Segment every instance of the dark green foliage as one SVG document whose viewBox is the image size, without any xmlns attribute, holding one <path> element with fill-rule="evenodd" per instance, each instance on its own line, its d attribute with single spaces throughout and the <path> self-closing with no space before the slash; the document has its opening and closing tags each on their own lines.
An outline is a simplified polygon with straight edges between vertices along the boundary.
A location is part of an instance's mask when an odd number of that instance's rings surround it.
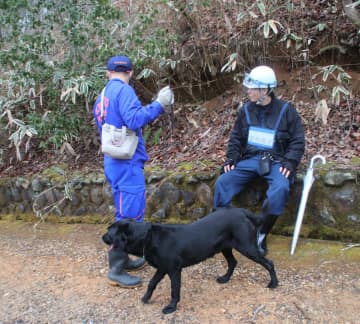
<svg viewBox="0 0 360 324">
<path fill-rule="evenodd" d="M 0 43 L 2 50 L 0 54 L 0 108 L 1 124 L 8 123 L 10 131 L 16 131 L 18 127 L 35 129 L 31 136 L 25 130 L 18 133 L 22 135 L 11 137 L 14 147 L 20 147 L 20 143 L 31 139 L 42 148 L 60 148 L 64 141 L 71 143 L 81 132 L 92 127 L 90 123 L 93 101 L 105 82 L 105 64 L 110 56 L 122 53 L 131 56 L 138 69 L 155 57 L 163 57 L 169 53 L 167 43 L 170 36 L 160 27 L 146 36 L 149 25 L 153 24 L 154 16 L 159 10 L 154 6 L 144 6 L 131 20 L 125 20 L 122 7 L 118 6 L 107 0 L 81 0 L 77 1 L 67 0 L 33 0 L 29 1 L 7 0 L 0 3 Z M 13 118 L 19 119 L 21 123 L 15 122 Z M 87 122 L 84 126 L 84 115 Z"/>
<path fill-rule="evenodd" d="M 54 111 L 42 116 L 34 112 L 27 114 L 26 118 L 26 122 L 36 128 L 40 140 L 39 144 L 39 148 L 46 149 L 52 148 L 53 149 L 59 149 L 64 142 L 71 142 L 78 138 L 82 126 L 84 121 L 83 114 L 78 112 L 68 111 L 60 112 L 62 111 Z"/>
<path fill-rule="evenodd" d="M 244 72 L 256 64 L 269 64 L 280 59 L 288 68 L 303 66 L 306 70 L 304 83 L 316 99 L 323 97 L 330 98 L 336 105 L 350 97 L 350 80 L 333 55 L 324 67 L 320 68 L 323 78 L 311 79 L 317 75 L 310 67 L 318 65 L 315 60 L 336 49 L 346 53 L 346 65 L 358 61 L 358 47 L 343 44 L 359 44 L 356 30 L 347 24 L 340 3 L 304 1 L 297 2 L 285 0 L 280 1 L 264 0 L 254 1 L 171 1 L 163 0 L 131 1 L 132 7 L 127 9 L 123 1 L 95 0 L 1 0 L 0 6 L 0 123 L 2 127 L 6 125 L 11 144 L 19 150 L 31 139 L 45 147 L 58 147 L 65 138 L 70 142 L 88 128 L 91 132 L 92 105 L 96 96 L 105 84 L 105 65 L 108 57 L 122 53 L 131 57 L 135 67 L 135 86 L 141 98 L 146 98 L 146 104 L 159 88 L 169 83 L 175 88 L 182 100 L 208 99 L 223 93 L 232 85 L 240 81 Z M 60 117 L 58 129 L 65 130 L 54 140 L 45 129 L 44 117 L 53 119 L 52 123 L 61 115 L 77 119 L 65 125 Z M 161 139 L 160 132 L 149 129 L 149 134 L 154 134 L 149 145 L 157 144 Z M 335 83 L 330 87 L 323 83 L 325 76 Z M 20 136 L 10 136 L 21 128 Z M 30 135 L 24 129 L 36 129 Z"/>
</svg>

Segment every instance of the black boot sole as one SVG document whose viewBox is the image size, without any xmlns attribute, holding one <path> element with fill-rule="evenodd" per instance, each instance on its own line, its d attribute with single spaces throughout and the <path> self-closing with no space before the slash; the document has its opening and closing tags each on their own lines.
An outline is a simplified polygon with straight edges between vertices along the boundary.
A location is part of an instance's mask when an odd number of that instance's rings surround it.
<svg viewBox="0 0 360 324">
<path fill-rule="evenodd" d="M 111 281 L 113 280 L 108 279 L 108 283 L 112 286 L 120 286 L 121 288 L 125 288 L 130 289 L 138 287 L 142 285 L 142 282 L 139 283 L 134 285 L 128 285 L 122 284 L 116 281 Z"/>
</svg>

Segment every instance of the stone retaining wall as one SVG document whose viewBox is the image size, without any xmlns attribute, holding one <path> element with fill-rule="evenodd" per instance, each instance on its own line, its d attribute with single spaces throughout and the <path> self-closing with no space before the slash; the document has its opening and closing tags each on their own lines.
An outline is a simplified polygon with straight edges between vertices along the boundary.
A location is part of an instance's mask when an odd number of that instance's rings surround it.
<svg viewBox="0 0 360 324">
<path fill-rule="evenodd" d="M 22 218 L 29 214 L 44 219 L 50 215 L 57 215 L 57 220 L 62 221 L 83 222 L 91 216 L 91 221 L 101 222 L 113 220 L 114 210 L 111 189 L 106 182 L 102 171 L 68 175 L 65 170 L 58 167 L 54 167 L 27 178 L 20 177 L 1 179 L 0 184 L 0 218 L 12 216 L 18 218 Z M 318 177 L 312 186 L 305 212 L 301 235 L 307 237 L 357 242 L 360 242 L 360 192 L 359 187 L 360 171 L 348 170 L 329 170 L 323 169 L 313 173 Z M 184 172 L 146 171 L 147 189 L 147 206 L 146 217 L 149 221 L 172 222 L 188 222 L 199 218 L 210 212 L 212 207 L 213 186 L 217 176 L 218 172 Z M 285 214 L 281 216 L 276 225 L 274 232 L 279 234 L 292 235 L 298 207 L 302 191 L 302 180 L 303 174 L 299 174 L 297 180 L 292 188 L 288 205 Z M 260 211 L 266 188 L 266 184 L 261 181 L 255 181 L 242 193 L 234 198 L 234 205 L 256 211 Z"/>
</svg>

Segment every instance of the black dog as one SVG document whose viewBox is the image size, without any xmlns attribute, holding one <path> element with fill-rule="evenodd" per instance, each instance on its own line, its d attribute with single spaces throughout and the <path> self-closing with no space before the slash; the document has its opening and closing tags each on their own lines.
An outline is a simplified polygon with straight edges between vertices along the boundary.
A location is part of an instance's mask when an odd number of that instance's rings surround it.
<svg viewBox="0 0 360 324">
<path fill-rule="evenodd" d="M 150 281 L 146 292 L 142 299 L 145 304 L 149 301 L 157 285 L 166 274 L 171 278 L 171 302 L 163 310 L 163 314 L 174 312 L 180 299 L 181 275 L 182 268 L 196 264 L 218 253 L 222 252 L 228 263 L 228 269 L 226 274 L 217 278 L 217 283 L 225 283 L 229 281 L 237 262 L 232 253 L 233 248 L 245 256 L 267 269 L 271 278 L 267 288 L 274 288 L 278 286 L 278 281 L 273 263 L 262 255 L 258 250 L 256 240 L 256 216 L 244 209 L 236 208 L 222 208 L 190 224 L 164 224 L 140 223 L 128 220 L 123 220 L 113 224 L 109 227 L 107 233 L 103 235 L 103 241 L 114 248 L 121 249 L 126 252 L 140 257 L 144 256 L 147 262 L 158 270 Z"/>
</svg>

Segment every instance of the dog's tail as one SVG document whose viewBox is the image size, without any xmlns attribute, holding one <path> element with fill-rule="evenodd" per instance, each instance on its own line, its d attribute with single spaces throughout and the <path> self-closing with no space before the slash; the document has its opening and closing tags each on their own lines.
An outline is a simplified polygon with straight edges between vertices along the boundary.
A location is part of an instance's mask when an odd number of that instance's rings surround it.
<svg viewBox="0 0 360 324">
<path fill-rule="evenodd" d="M 255 227 L 259 227 L 264 221 L 264 220 L 268 214 L 269 207 L 269 203 L 267 199 L 264 202 L 262 210 L 262 212 L 258 214 L 251 213 L 249 210 L 246 214 L 246 217 L 252 222 Z"/>
<path fill-rule="evenodd" d="M 247 212 L 246 215 L 246 216 L 252 223 L 255 227 L 259 227 L 262 223 L 264 215 L 262 214 L 264 213 L 256 214 L 255 214 L 251 212 Z"/>
</svg>

